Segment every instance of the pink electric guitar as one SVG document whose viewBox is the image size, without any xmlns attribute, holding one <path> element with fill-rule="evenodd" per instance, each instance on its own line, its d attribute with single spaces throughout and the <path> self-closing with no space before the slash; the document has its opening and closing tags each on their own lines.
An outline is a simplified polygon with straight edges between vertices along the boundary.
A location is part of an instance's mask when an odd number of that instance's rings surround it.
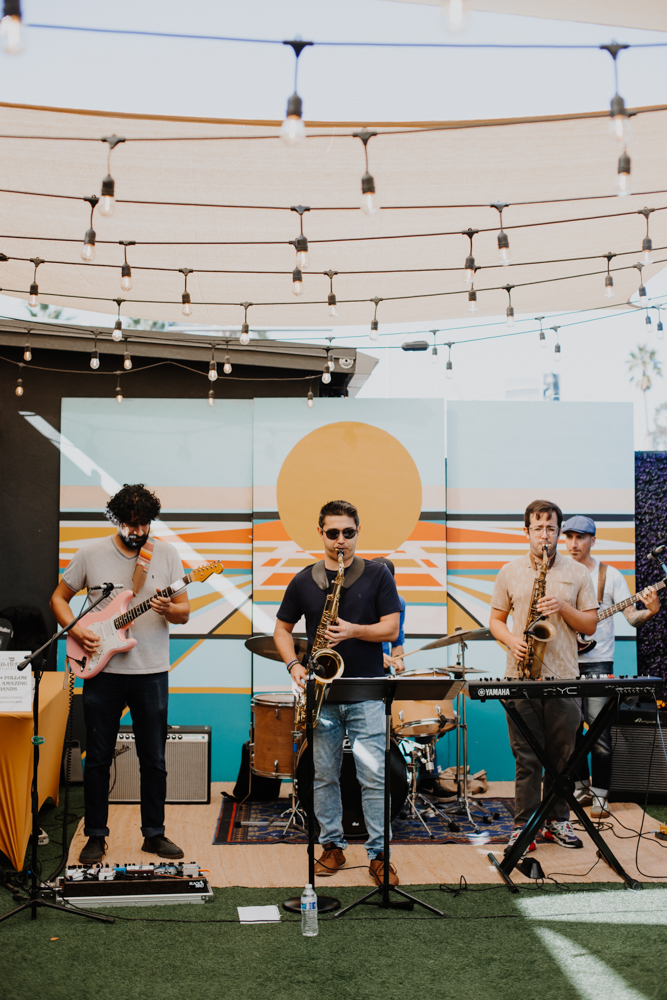
<svg viewBox="0 0 667 1000">
<path fill-rule="evenodd" d="M 138 644 L 136 639 L 126 637 L 126 631 L 138 617 L 151 609 L 149 599 L 127 611 L 128 606 L 134 595 L 131 590 L 125 590 L 115 598 L 103 610 L 92 612 L 82 618 L 79 625 L 100 636 L 100 643 L 95 653 L 91 656 L 87 654 L 77 640 L 70 634 L 67 638 L 66 652 L 70 667 L 76 676 L 85 679 L 91 678 L 103 670 L 114 654 L 128 651 Z M 182 591 L 192 582 L 203 582 L 214 573 L 221 574 L 224 566 L 218 561 L 214 561 L 192 571 L 163 590 L 157 591 L 155 596 L 171 597 Z"/>
</svg>

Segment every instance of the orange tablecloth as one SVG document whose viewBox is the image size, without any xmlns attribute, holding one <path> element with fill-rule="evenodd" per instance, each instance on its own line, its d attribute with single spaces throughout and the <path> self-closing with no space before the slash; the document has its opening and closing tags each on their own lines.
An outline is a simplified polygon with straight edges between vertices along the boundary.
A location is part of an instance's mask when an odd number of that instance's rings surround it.
<svg viewBox="0 0 667 1000">
<path fill-rule="evenodd" d="M 33 747 L 31 740 L 33 733 L 32 715 L 27 713 L 0 714 L 0 849 L 19 871 L 22 867 L 31 831 L 30 790 L 32 777 Z M 39 734 L 46 741 L 40 747 L 38 790 L 40 807 L 49 796 L 58 802 L 59 778 L 68 711 L 68 691 L 63 689 L 64 672 L 47 672 L 42 675 L 40 688 Z"/>
</svg>

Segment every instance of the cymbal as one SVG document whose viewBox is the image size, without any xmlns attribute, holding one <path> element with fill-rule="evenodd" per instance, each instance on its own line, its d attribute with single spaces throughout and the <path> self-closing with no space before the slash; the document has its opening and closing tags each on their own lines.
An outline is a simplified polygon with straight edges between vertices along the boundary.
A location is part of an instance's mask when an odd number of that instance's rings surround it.
<svg viewBox="0 0 667 1000">
<path fill-rule="evenodd" d="M 273 636 L 269 635 L 258 635 L 250 638 L 245 641 L 245 646 L 254 654 L 280 662 L 282 658 L 275 646 Z M 293 637 L 296 656 L 301 662 L 305 655 L 308 644 L 306 639 L 302 637 Z"/>
<path fill-rule="evenodd" d="M 428 650 L 438 648 L 463 642 L 468 642 L 476 640 L 480 640 L 491 636 L 491 632 L 489 628 L 479 628 L 479 629 L 463 631 L 464 630 L 458 630 L 451 634 L 442 637 L 422 647 L 421 650 Z"/>
</svg>

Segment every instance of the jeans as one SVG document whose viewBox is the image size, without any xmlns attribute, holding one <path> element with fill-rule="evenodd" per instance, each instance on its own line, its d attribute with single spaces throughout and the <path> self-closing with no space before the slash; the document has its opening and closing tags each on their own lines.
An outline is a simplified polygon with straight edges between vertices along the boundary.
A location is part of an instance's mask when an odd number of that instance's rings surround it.
<svg viewBox="0 0 667 1000">
<path fill-rule="evenodd" d="M 541 746 L 546 747 L 558 770 L 562 769 L 574 750 L 576 737 L 581 719 L 580 699 L 572 698 L 548 698 L 543 702 L 533 699 L 519 699 L 515 701 L 516 709 Z M 507 719 L 511 747 L 516 763 L 515 798 L 516 803 L 515 826 L 524 825 L 541 802 L 542 764 L 508 715 Z M 552 803 L 550 814 L 544 820 L 569 820 L 569 806 L 564 798 L 557 796 Z M 544 797 L 550 793 L 552 785 L 551 777 L 545 772 L 544 779 Z"/>
<path fill-rule="evenodd" d="M 591 752 L 591 783 L 594 788 L 608 792 L 610 783 L 612 761 L 611 724 L 605 728 Z M 577 746 L 583 738 L 583 726 L 584 722 L 590 727 L 606 703 L 607 699 L 603 697 L 591 697 L 582 699 L 582 707 L 583 719 L 577 734 Z M 581 677 L 593 674 L 613 674 L 613 661 L 603 661 L 583 664 L 579 664 Z M 581 781 L 587 781 L 589 777 L 588 762 L 585 757 L 580 763 L 576 772 L 576 778 Z"/>
<path fill-rule="evenodd" d="M 362 791 L 362 807 L 368 835 L 366 849 L 370 861 L 383 851 L 384 809 L 384 787 L 385 715 L 383 701 L 368 701 L 350 704 L 324 704 L 317 726 L 314 731 L 313 750 L 315 776 L 314 783 L 314 811 L 320 826 L 319 842 L 323 845 L 330 843 L 344 849 L 347 845 L 343 834 L 340 776 L 343 757 L 343 740 L 346 732 L 350 742 L 358 778 Z"/>
<path fill-rule="evenodd" d="M 140 766 L 141 828 L 144 837 L 164 835 L 164 806 L 166 795 L 165 747 L 167 732 L 168 672 L 149 674 L 111 674 L 103 671 L 83 683 L 83 706 L 86 729 L 86 752 L 84 776 L 85 819 L 84 832 L 86 836 L 108 836 L 108 801 L 111 763 L 123 709 L 128 706 L 131 712 L 136 748 Z"/>
</svg>

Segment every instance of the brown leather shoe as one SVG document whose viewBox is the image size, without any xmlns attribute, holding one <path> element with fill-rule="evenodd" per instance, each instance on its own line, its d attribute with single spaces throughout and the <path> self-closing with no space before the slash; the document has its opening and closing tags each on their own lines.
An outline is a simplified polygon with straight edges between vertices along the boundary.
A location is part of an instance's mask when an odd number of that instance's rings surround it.
<svg viewBox="0 0 667 1000">
<path fill-rule="evenodd" d="M 384 861 L 382 853 L 370 862 L 370 872 L 372 877 L 378 886 L 382 886 L 384 882 Z M 399 885 L 399 878 L 395 867 L 390 861 L 389 866 L 389 885 Z"/>
<path fill-rule="evenodd" d="M 341 868 L 345 866 L 346 862 L 345 856 L 342 849 L 332 843 L 324 845 L 323 853 L 316 862 L 314 870 L 316 876 L 324 877 L 333 875 Z"/>
</svg>

